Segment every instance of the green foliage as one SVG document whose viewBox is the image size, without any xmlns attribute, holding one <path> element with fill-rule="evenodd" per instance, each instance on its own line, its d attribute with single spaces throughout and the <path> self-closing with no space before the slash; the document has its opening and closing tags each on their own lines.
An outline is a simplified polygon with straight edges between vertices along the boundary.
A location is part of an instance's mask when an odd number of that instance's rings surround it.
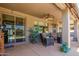
<svg viewBox="0 0 79 59">
<path fill-rule="evenodd" d="M 63 42 L 61 48 L 60 46 L 60 51 L 66 53 L 69 51 L 68 45 L 67 42 Z"/>
<path fill-rule="evenodd" d="M 31 41 L 35 43 L 38 39 L 37 38 L 38 35 L 40 31 L 42 31 L 39 25 L 35 26 L 34 26 L 31 31 L 32 40 Z"/>
</svg>

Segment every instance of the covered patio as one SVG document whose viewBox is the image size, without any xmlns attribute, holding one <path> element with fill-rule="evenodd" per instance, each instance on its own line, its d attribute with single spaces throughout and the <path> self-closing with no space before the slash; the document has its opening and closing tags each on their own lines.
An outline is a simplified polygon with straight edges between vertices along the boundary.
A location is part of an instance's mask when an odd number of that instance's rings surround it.
<svg viewBox="0 0 79 59">
<path fill-rule="evenodd" d="M 24 4 L 19 4 L 21 3 L 17 4 L 13 3 L 14 4 L 7 4 L 3 3 L 5 4 L 0 4 L 0 15 L 2 20 L 5 19 L 1 17 L 3 16 L 1 15 L 6 14 L 14 16 L 14 20 L 14 24 L 18 24 L 17 23 L 15 20 L 17 20 L 17 16 L 22 17 L 25 19 L 23 26 L 24 26 L 23 29 L 24 27 L 23 31 L 24 29 L 23 33 L 24 37 L 23 35 L 24 40 L 23 41 L 20 39 L 21 40 L 15 38 L 19 35 L 16 35 L 17 33 L 18 32 L 14 33 L 15 37 L 12 37 L 16 39 L 12 39 L 12 43 L 11 44 L 15 46 L 11 48 L 6 48 L 5 50 L 7 54 L 8 52 L 8 55 L 19 56 L 28 56 L 26 55 L 31 56 L 59 56 L 64 55 L 62 56 L 69 55 L 73 55 L 71 56 L 75 55 L 75 56 L 79 55 L 78 51 L 77 50 L 79 46 L 78 43 L 79 45 L 79 22 L 78 9 L 77 4 L 70 3 L 69 5 L 69 3 L 65 4 L 67 3 L 60 4 L 62 3 L 57 4 L 56 2 L 56 4 L 50 3 L 42 4 L 44 3 L 38 4 L 33 4 L 29 3 L 28 5 L 28 3 Z M 41 26 L 44 27 L 42 31 L 38 32 L 40 33 L 44 32 L 45 33 L 51 33 L 55 32 L 56 34 L 60 34 L 57 36 L 61 37 L 63 43 L 66 42 L 68 46 L 66 47 L 71 50 L 67 53 L 63 53 L 59 51 L 61 50 L 59 50 L 61 45 L 62 45 L 62 43 L 60 44 L 56 42 L 58 41 L 55 41 L 53 46 L 50 46 L 46 47 L 41 44 L 42 43 L 34 44 L 30 43 L 30 41 L 29 37 L 30 33 L 29 30 L 33 28 L 34 26 L 38 25 L 38 23 L 41 28 Z M 6 43 L 5 46 L 9 45 L 7 41 L 7 45 Z M 22 41 L 22 42 L 18 42 L 21 41 Z"/>
<path fill-rule="evenodd" d="M 53 46 L 44 47 L 42 44 L 37 45 L 39 44 L 27 44 L 29 45 L 25 44 L 19 45 L 13 48 L 8 48 L 7 47 L 6 52 L 8 56 L 79 56 L 79 53 L 77 47 L 78 49 L 78 44 L 75 42 L 74 42 L 70 45 L 72 45 L 71 50 L 67 53 L 63 53 L 59 51 L 59 48 L 60 44 L 55 43 L 55 45 Z"/>
</svg>

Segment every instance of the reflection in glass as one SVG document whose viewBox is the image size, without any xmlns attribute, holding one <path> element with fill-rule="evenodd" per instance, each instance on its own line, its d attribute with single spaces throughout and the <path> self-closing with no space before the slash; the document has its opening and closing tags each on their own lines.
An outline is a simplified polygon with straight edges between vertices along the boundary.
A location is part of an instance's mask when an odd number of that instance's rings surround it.
<svg viewBox="0 0 79 59">
<path fill-rule="evenodd" d="M 24 19 L 22 18 L 17 17 L 16 20 L 16 42 L 24 41 L 25 40 L 24 29 Z"/>
<path fill-rule="evenodd" d="M 2 30 L 4 33 L 4 40 L 5 44 L 9 43 L 10 42 L 14 42 L 16 40 L 13 39 L 14 35 L 13 32 L 15 32 L 14 25 L 14 17 L 12 16 L 3 14 L 2 16 L 3 18 L 2 24 L 3 26 L 3 30 Z"/>
</svg>

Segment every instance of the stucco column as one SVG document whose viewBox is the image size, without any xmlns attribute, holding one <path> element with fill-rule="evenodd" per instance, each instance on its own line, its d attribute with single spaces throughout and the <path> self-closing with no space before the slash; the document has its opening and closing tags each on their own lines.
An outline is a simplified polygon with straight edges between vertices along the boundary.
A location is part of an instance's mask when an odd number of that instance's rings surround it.
<svg viewBox="0 0 79 59">
<path fill-rule="evenodd" d="M 57 23 L 57 31 L 59 34 L 60 30 L 59 29 L 60 25 L 61 24 Z"/>
<path fill-rule="evenodd" d="M 63 17 L 62 22 L 63 20 L 62 24 L 63 22 L 62 29 L 62 38 L 63 42 L 67 42 L 68 46 L 69 49 L 70 47 L 70 12 L 68 8 L 67 9 L 63 11 L 63 14 L 62 17 L 63 15 L 62 19 Z"/>
<path fill-rule="evenodd" d="M 74 40 L 79 42 L 79 33 L 78 22 L 79 21 L 75 20 L 74 25 Z"/>
</svg>

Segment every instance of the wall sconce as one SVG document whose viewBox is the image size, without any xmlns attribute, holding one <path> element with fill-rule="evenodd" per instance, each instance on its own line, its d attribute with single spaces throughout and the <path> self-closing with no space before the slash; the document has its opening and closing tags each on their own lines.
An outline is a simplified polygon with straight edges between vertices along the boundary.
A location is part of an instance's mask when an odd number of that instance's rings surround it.
<svg viewBox="0 0 79 59">
<path fill-rule="evenodd" d="M 0 29 L 3 29 L 3 27 L 4 26 L 0 25 Z"/>
<path fill-rule="evenodd" d="M 4 26 L 0 25 L 0 32 L 2 32 L 3 27 Z"/>
<path fill-rule="evenodd" d="M 37 25 L 39 23 L 36 21 L 35 20 L 34 25 Z"/>
</svg>

